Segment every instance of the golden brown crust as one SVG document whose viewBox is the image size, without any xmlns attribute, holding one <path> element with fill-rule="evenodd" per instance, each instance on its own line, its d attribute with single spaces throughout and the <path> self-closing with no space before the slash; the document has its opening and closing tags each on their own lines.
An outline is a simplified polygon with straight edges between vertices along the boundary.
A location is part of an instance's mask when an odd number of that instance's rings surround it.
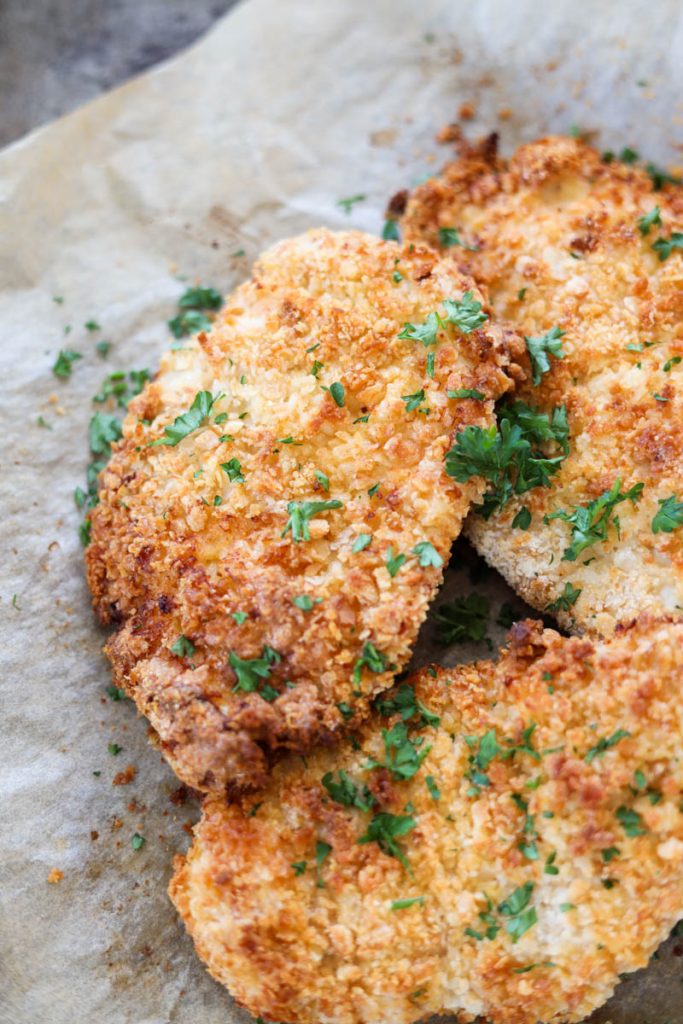
<svg viewBox="0 0 683 1024">
<path fill-rule="evenodd" d="M 495 399 L 511 385 L 506 370 L 518 337 L 489 322 L 467 335 L 446 324 L 439 334 L 433 379 L 426 374 L 426 349 L 418 341 L 397 337 L 406 322 L 420 323 L 447 298 L 459 298 L 474 286 L 453 265 L 422 246 L 401 247 L 356 232 L 334 233 L 321 230 L 279 244 L 261 257 L 250 280 L 231 295 L 211 331 L 164 355 L 158 377 L 131 404 L 122 439 L 101 478 L 100 503 L 92 513 L 92 540 L 87 552 L 88 577 L 99 617 L 121 627 L 106 647 L 117 680 L 152 723 L 164 752 L 182 779 L 199 790 L 251 787 L 265 783 L 270 753 L 282 747 L 302 751 L 332 738 L 342 723 L 339 702 L 354 703 L 360 716 L 370 696 L 387 687 L 405 660 L 443 572 L 438 565 L 421 565 L 412 549 L 427 540 L 444 562 L 469 506 L 482 493 L 479 481 L 460 486 L 444 474 L 443 459 L 455 433 L 467 424 L 490 424 Z M 218 396 L 208 417 L 177 446 L 152 445 L 202 390 Z M 297 539 L 287 530 L 289 501 L 340 501 L 343 507 L 321 510 L 309 520 L 310 539 Z M 262 663 L 254 691 L 239 689 L 229 653 Z M 385 667 L 361 664 L 354 682 L 354 668 L 370 643 L 385 657 Z M 485 400 L 449 399 L 446 390 L 465 387 L 482 391 Z M 196 651 L 180 656 L 170 650 L 180 635 L 189 639 Z M 387 568 L 387 549 L 406 559 L 392 578 Z M 403 396 L 425 391 L 418 409 L 409 410 Z M 373 536 L 368 548 L 352 551 L 360 533 Z M 344 385 L 343 406 L 329 390 L 332 384 Z M 311 600 L 310 611 L 293 604 L 302 594 Z"/>
<path fill-rule="evenodd" d="M 521 147 L 507 164 L 490 149 L 471 151 L 413 192 L 401 225 L 407 239 L 439 245 L 438 227 L 458 227 L 465 242 L 478 250 L 449 249 L 459 266 L 488 288 L 495 313 L 527 336 L 538 337 L 554 327 L 564 329 L 564 360 L 551 359 L 551 368 L 537 388 L 526 382 L 518 397 L 547 409 L 566 403 L 569 419 L 571 452 L 549 489 L 531 490 L 487 522 L 471 515 L 466 528 L 477 549 L 534 606 L 542 610 L 559 596 L 568 581 L 582 593 L 573 607 L 557 613 L 563 625 L 605 633 L 643 609 L 665 614 L 683 605 L 683 530 L 654 534 L 650 525 L 662 499 L 683 496 L 683 365 L 676 362 L 683 354 L 683 249 L 677 247 L 662 261 L 652 243 L 683 229 L 683 188 L 668 185 L 656 193 L 645 171 L 616 161 L 605 163 L 593 148 L 576 139 L 550 137 Z M 624 490 L 641 481 L 645 488 L 637 505 L 620 504 L 621 541 L 612 527 L 606 542 L 592 545 L 576 563 L 562 559 L 570 537 L 570 525 L 558 520 L 544 523 L 546 513 L 588 503 L 620 478 Z M 533 513 L 528 531 L 509 528 L 522 504 Z M 637 221 L 659 205 L 661 222 L 643 233 Z"/>
<path fill-rule="evenodd" d="M 606 641 L 563 637 L 533 621 L 517 623 L 498 663 L 484 662 L 446 670 L 425 670 L 409 680 L 418 702 L 441 723 L 426 725 L 420 715 L 409 719 L 409 735 L 429 751 L 413 778 L 399 781 L 387 768 L 368 768 L 368 761 L 386 759 L 381 731 L 399 720 L 377 713 L 356 732 L 356 745 L 280 762 L 265 793 L 231 806 L 218 798 L 207 798 L 189 855 L 178 859 L 170 893 L 211 973 L 254 1015 L 295 1024 L 378 1024 L 387 1020 L 405 1024 L 440 1011 L 457 1012 L 464 1021 L 479 1015 L 497 1024 L 579 1021 L 609 997 L 622 973 L 641 968 L 683 912 L 683 760 L 683 623 L 644 617 Z M 374 842 L 358 844 L 373 815 L 380 812 L 413 817 L 414 827 L 399 840 L 411 873 Z M 370 812 L 333 801 L 320 780 L 341 768 L 356 786 L 367 785 L 377 802 Z M 506 912 L 504 901 L 530 882 L 526 921 Z M 497 750 L 478 761 L 482 737 L 493 730 Z M 404 909 L 391 909 L 394 900 L 424 898 Z"/>
</svg>

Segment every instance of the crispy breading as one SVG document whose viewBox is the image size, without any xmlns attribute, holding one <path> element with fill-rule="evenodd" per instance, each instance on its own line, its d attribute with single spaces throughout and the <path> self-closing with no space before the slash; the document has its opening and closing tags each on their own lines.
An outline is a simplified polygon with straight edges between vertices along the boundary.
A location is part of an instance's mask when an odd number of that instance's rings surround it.
<svg viewBox="0 0 683 1024">
<path fill-rule="evenodd" d="M 178 857 L 170 894 L 211 973 L 254 1015 L 291 1024 L 407 1024 L 439 1011 L 458 1012 L 463 1021 L 480 1015 L 496 1024 L 579 1021 L 609 997 L 621 974 L 642 967 L 683 912 L 683 760 L 683 623 L 644 617 L 606 641 L 582 637 L 564 638 L 532 621 L 515 624 L 499 661 L 422 672 L 382 697 L 375 713 L 339 751 L 318 751 L 306 762 L 291 755 L 277 766 L 266 793 L 231 806 L 218 797 L 208 797 L 187 858 Z M 425 755 L 411 779 L 400 779 L 395 768 L 371 766 L 387 760 L 387 735 L 406 722 L 414 760 Z M 366 838 L 388 814 L 407 821 L 392 854 Z M 389 763 L 403 769 L 411 763 L 404 744 Z"/>
<path fill-rule="evenodd" d="M 443 321 L 435 345 L 399 336 L 406 322 L 420 324 L 446 300 L 476 290 L 451 262 L 422 246 L 401 247 L 360 233 L 317 230 L 274 246 L 255 265 L 253 277 L 230 297 L 211 330 L 163 355 L 160 373 L 131 404 L 122 439 L 101 477 L 100 503 L 92 513 L 92 540 L 87 552 L 88 576 L 100 620 L 121 626 L 107 646 L 116 681 L 150 719 L 165 755 L 184 782 L 203 790 L 257 786 L 266 781 L 269 755 L 280 747 L 303 751 L 334 736 L 351 704 L 361 716 L 369 697 L 390 685 L 395 671 L 405 663 L 468 507 L 482 495 L 479 480 L 460 486 L 445 475 L 442 461 L 454 435 L 466 425 L 492 423 L 494 401 L 510 387 L 509 356 L 522 340 L 488 321 L 468 334 Z M 475 388 L 484 399 L 448 398 L 447 389 Z M 172 426 L 195 403 L 190 425 Z"/>
<path fill-rule="evenodd" d="M 573 606 L 566 603 L 556 613 L 562 625 L 609 634 L 617 621 L 630 619 L 644 609 L 666 614 L 683 605 L 683 529 L 653 533 L 652 521 L 665 499 L 683 500 L 683 363 L 683 241 L 669 253 L 657 242 L 683 230 L 683 189 L 669 184 L 656 192 L 646 171 L 617 161 L 605 162 L 595 150 L 579 140 L 553 136 L 521 147 L 508 163 L 496 158 L 494 146 L 486 145 L 446 167 L 442 175 L 419 185 L 409 199 L 402 227 L 406 239 L 438 245 L 453 238 L 438 228 L 459 228 L 462 242 L 477 249 L 449 248 L 457 263 L 489 289 L 493 310 L 527 337 L 537 338 L 556 327 L 564 331 L 562 360 L 550 356 L 551 368 L 536 388 L 528 380 L 517 397 L 544 409 L 567 405 L 571 451 L 549 488 L 536 489 L 511 501 L 503 511 L 486 521 L 474 514 L 465 529 L 479 552 L 535 607 L 543 610 L 561 596 L 567 583 L 582 592 Z M 615 507 L 621 531 L 611 519 L 605 541 L 592 544 L 573 561 L 562 558 L 571 541 L 571 525 L 558 518 L 545 523 L 544 516 L 561 509 L 570 514 L 607 491 L 619 479 L 623 490 L 644 483 L 641 499 Z M 533 514 L 529 529 L 511 529 L 512 520 L 524 505 Z"/>
</svg>

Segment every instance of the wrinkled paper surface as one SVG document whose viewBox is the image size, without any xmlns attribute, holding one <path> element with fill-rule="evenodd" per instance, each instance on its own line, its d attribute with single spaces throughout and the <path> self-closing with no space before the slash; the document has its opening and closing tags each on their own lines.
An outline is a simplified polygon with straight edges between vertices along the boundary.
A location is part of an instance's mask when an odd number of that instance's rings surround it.
<svg viewBox="0 0 683 1024">
<path fill-rule="evenodd" d="M 170 801 L 179 783 L 147 741 L 147 727 L 129 702 L 112 702 L 105 693 L 110 680 L 84 582 L 73 489 L 84 481 L 91 400 L 107 372 L 155 365 L 169 337 L 165 325 L 188 278 L 228 291 L 245 277 L 256 253 L 274 240 L 319 224 L 380 231 L 385 201 L 394 191 L 434 171 L 448 156 L 433 137 L 468 102 L 474 109 L 471 134 L 500 129 L 504 151 L 548 131 L 595 130 L 598 145 L 618 151 L 627 143 L 660 164 L 683 163 L 683 16 L 676 0 L 622 2 L 469 0 L 337 0 L 247 0 L 194 49 L 0 153 L 0 238 L 2 578 L 2 827 L 0 831 L 0 1021 L 4 1024 L 211 1024 L 247 1019 L 202 969 L 165 893 L 173 854 L 186 847 L 197 805 Z M 683 970 L 670 941 L 649 969 L 621 985 L 615 999 L 595 1018 L 617 1024 L 682 1024 Z M 449 595 L 480 590 L 491 596 L 493 621 L 510 593 L 494 574 L 473 582 L 467 547 L 459 545 L 447 583 Z M 438 648 L 429 623 L 422 632 L 414 664 L 434 658 L 453 663 L 489 652 L 468 647 Z M 69 381 L 59 381 L 50 371 L 60 346 L 83 353 Z M 336 200 L 359 193 L 368 197 L 347 216 Z M 131 764 L 138 770 L 131 785 L 113 786 L 114 776 Z M 95 342 L 113 343 L 106 362 L 96 356 Z M 142 851 L 130 848 L 136 830 L 147 839 Z M 58 885 L 46 881 L 54 868 L 64 872 Z M 101 323 L 101 331 L 86 330 L 89 319 Z M 491 627 L 494 644 L 504 631 Z"/>
</svg>

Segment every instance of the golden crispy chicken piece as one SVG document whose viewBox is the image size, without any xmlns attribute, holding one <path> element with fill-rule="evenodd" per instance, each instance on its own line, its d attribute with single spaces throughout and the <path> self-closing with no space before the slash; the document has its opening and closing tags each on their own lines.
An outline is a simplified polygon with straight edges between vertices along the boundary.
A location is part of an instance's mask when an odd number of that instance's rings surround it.
<svg viewBox="0 0 683 1024">
<path fill-rule="evenodd" d="M 291 1024 L 406 1024 L 439 1012 L 459 1012 L 461 1021 L 480 1016 L 497 1024 L 578 1021 L 609 998 L 621 974 L 642 967 L 683 912 L 683 623 L 645 617 L 606 641 L 563 637 L 529 620 L 515 625 L 499 662 L 482 662 L 445 670 L 427 669 L 377 699 L 375 713 L 339 751 L 318 751 L 306 761 L 292 755 L 277 766 L 266 793 L 231 806 L 218 797 L 207 798 L 188 857 L 178 859 L 169 892 L 211 973 L 254 1015 Z"/>
<path fill-rule="evenodd" d="M 522 428 L 522 439 L 558 462 L 545 467 L 546 486 L 525 491 L 527 480 L 545 479 L 543 466 L 523 453 L 521 469 L 515 467 L 515 456 L 504 474 L 482 453 L 472 461 L 471 447 L 452 461 L 457 480 L 486 463 L 491 490 L 483 515 L 472 514 L 465 529 L 478 550 L 535 607 L 552 611 L 563 625 L 606 633 L 644 609 L 667 614 L 683 604 L 683 189 L 651 177 L 643 170 L 614 160 L 607 162 L 580 140 L 552 137 L 521 147 L 507 165 L 489 145 L 470 152 L 413 192 L 401 225 L 407 239 L 445 246 L 458 265 L 488 288 L 494 311 L 527 337 L 532 373 L 508 413 L 501 413 L 501 429 Z M 525 407 L 540 408 L 546 419 L 535 423 Z"/>
<path fill-rule="evenodd" d="M 267 777 L 269 755 L 280 747 L 303 751 L 333 736 L 353 711 L 361 718 L 369 698 L 391 684 L 395 671 L 405 663 L 469 504 L 482 498 L 481 480 L 458 484 L 444 473 L 444 454 L 465 425 L 491 425 L 494 401 L 509 387 L 508 355 L 522 340 L 492 324 L 480 304 L 481 295 L 450 261 L 421 246 L 402 247 L 356 232 L 336 233 L 320 230 L 277 244 L 256 263 L 253 277 L 229 298 L 211 331 L 164 355 L 158 377 L 131 404 L 122 439 L 101 478 L 100 504 L 92 511 L 92 540 L 87 552 L 88 577 L 99 619 L 121 627 L 106 647 L 117 681 L 150 719 L 168 759 L 181 778 L 200 790 L 261 786 Z"/>
</svg>

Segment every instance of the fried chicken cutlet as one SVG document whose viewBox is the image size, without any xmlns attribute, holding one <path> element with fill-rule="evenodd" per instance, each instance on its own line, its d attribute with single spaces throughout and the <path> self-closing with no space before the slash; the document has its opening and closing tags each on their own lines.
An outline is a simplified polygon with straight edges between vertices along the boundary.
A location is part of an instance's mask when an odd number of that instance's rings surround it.
<svg viewBox="0 0 683 1024">
<path fill-rule="evenodd" d="M 564 626 L 608 634 L 617 621 L 630 619 L 644 609 L 665 615 L 683 605 L 683 188 L 667 182 L 666 175 L 602 157 L 581 140 L 553 136 L 521 147 L 507 164 L 490 145 L 467 153 L 438 176 L 416 187 L 401 223 L 406 240 L 427 242 L 447 250 L 457 264 L 489 289 L 493 311 L 526 336 L 532 372 L 513 402 L 500 411 L 496 458 L 483 448 L 480 432 L 469 431 L 450 466 L 459 481 L 482 469 L 488 476 L 491 488 L 482 510 L 469 519 L 465 530 L 477 549 L 536 609 L 552 611 Z M 536 448 L 551 440 L 548 464 L 520 449 L 520 442 Z M 527 490 L 528 482 L 545 484 Z"/>
<path fill-rule="evenodd" d="M 683 912 L 683 699 L 683 623 L 644 617 L 606 641 L 582 637 L 565 638 L 531 620 L 515 624 L 498 663 L 482 662 L 445 670 L 426 669 L 377 699 L 375 713 L 339 751 L 318 751 L 305 762 L 291 755 L 277 766 L 266 793 L 234 805 L 208 797 L 187 858 L 177 858 L 170 894 L 211 973 L 254 1015 L 291 1024 L 406 1024 L 442 1011 L 501 1024 L 578 1021 L 609 998 L 622 973 L 643 967 Z"/>
<path fill-rule="evenodd" d="M 483 482 L 458 483 L 444 473 L 444 456 L 456 433 L 468 425 L 490 426 L 495 400 L 509 388 L 508 362 L 522 339 L 492 324 L 472 283 L 448 260 L 421 246 L 404 247 L 359 233 L 318 230 L 273 246 L 256 264 L 252 278 L 229 297 L 212 330 L 165 354 L 157 377 L 132 401 L 121 440 L 101 477 L 100 502 L 93 511 L 86 569 L 100 621 L 120 627 L 106 647 L 117 682 L 150 720 L 164 754 L 183 781 L 200 790 L 251 787 L 265 783 L 271 752 L 284 747 L 303 752 L 316 742 L 329 740 L 351 717 L 362 718 L 370 697 L 387 687 L 406 660 L 469 506 L 481 498 Z"/>
</svg>

